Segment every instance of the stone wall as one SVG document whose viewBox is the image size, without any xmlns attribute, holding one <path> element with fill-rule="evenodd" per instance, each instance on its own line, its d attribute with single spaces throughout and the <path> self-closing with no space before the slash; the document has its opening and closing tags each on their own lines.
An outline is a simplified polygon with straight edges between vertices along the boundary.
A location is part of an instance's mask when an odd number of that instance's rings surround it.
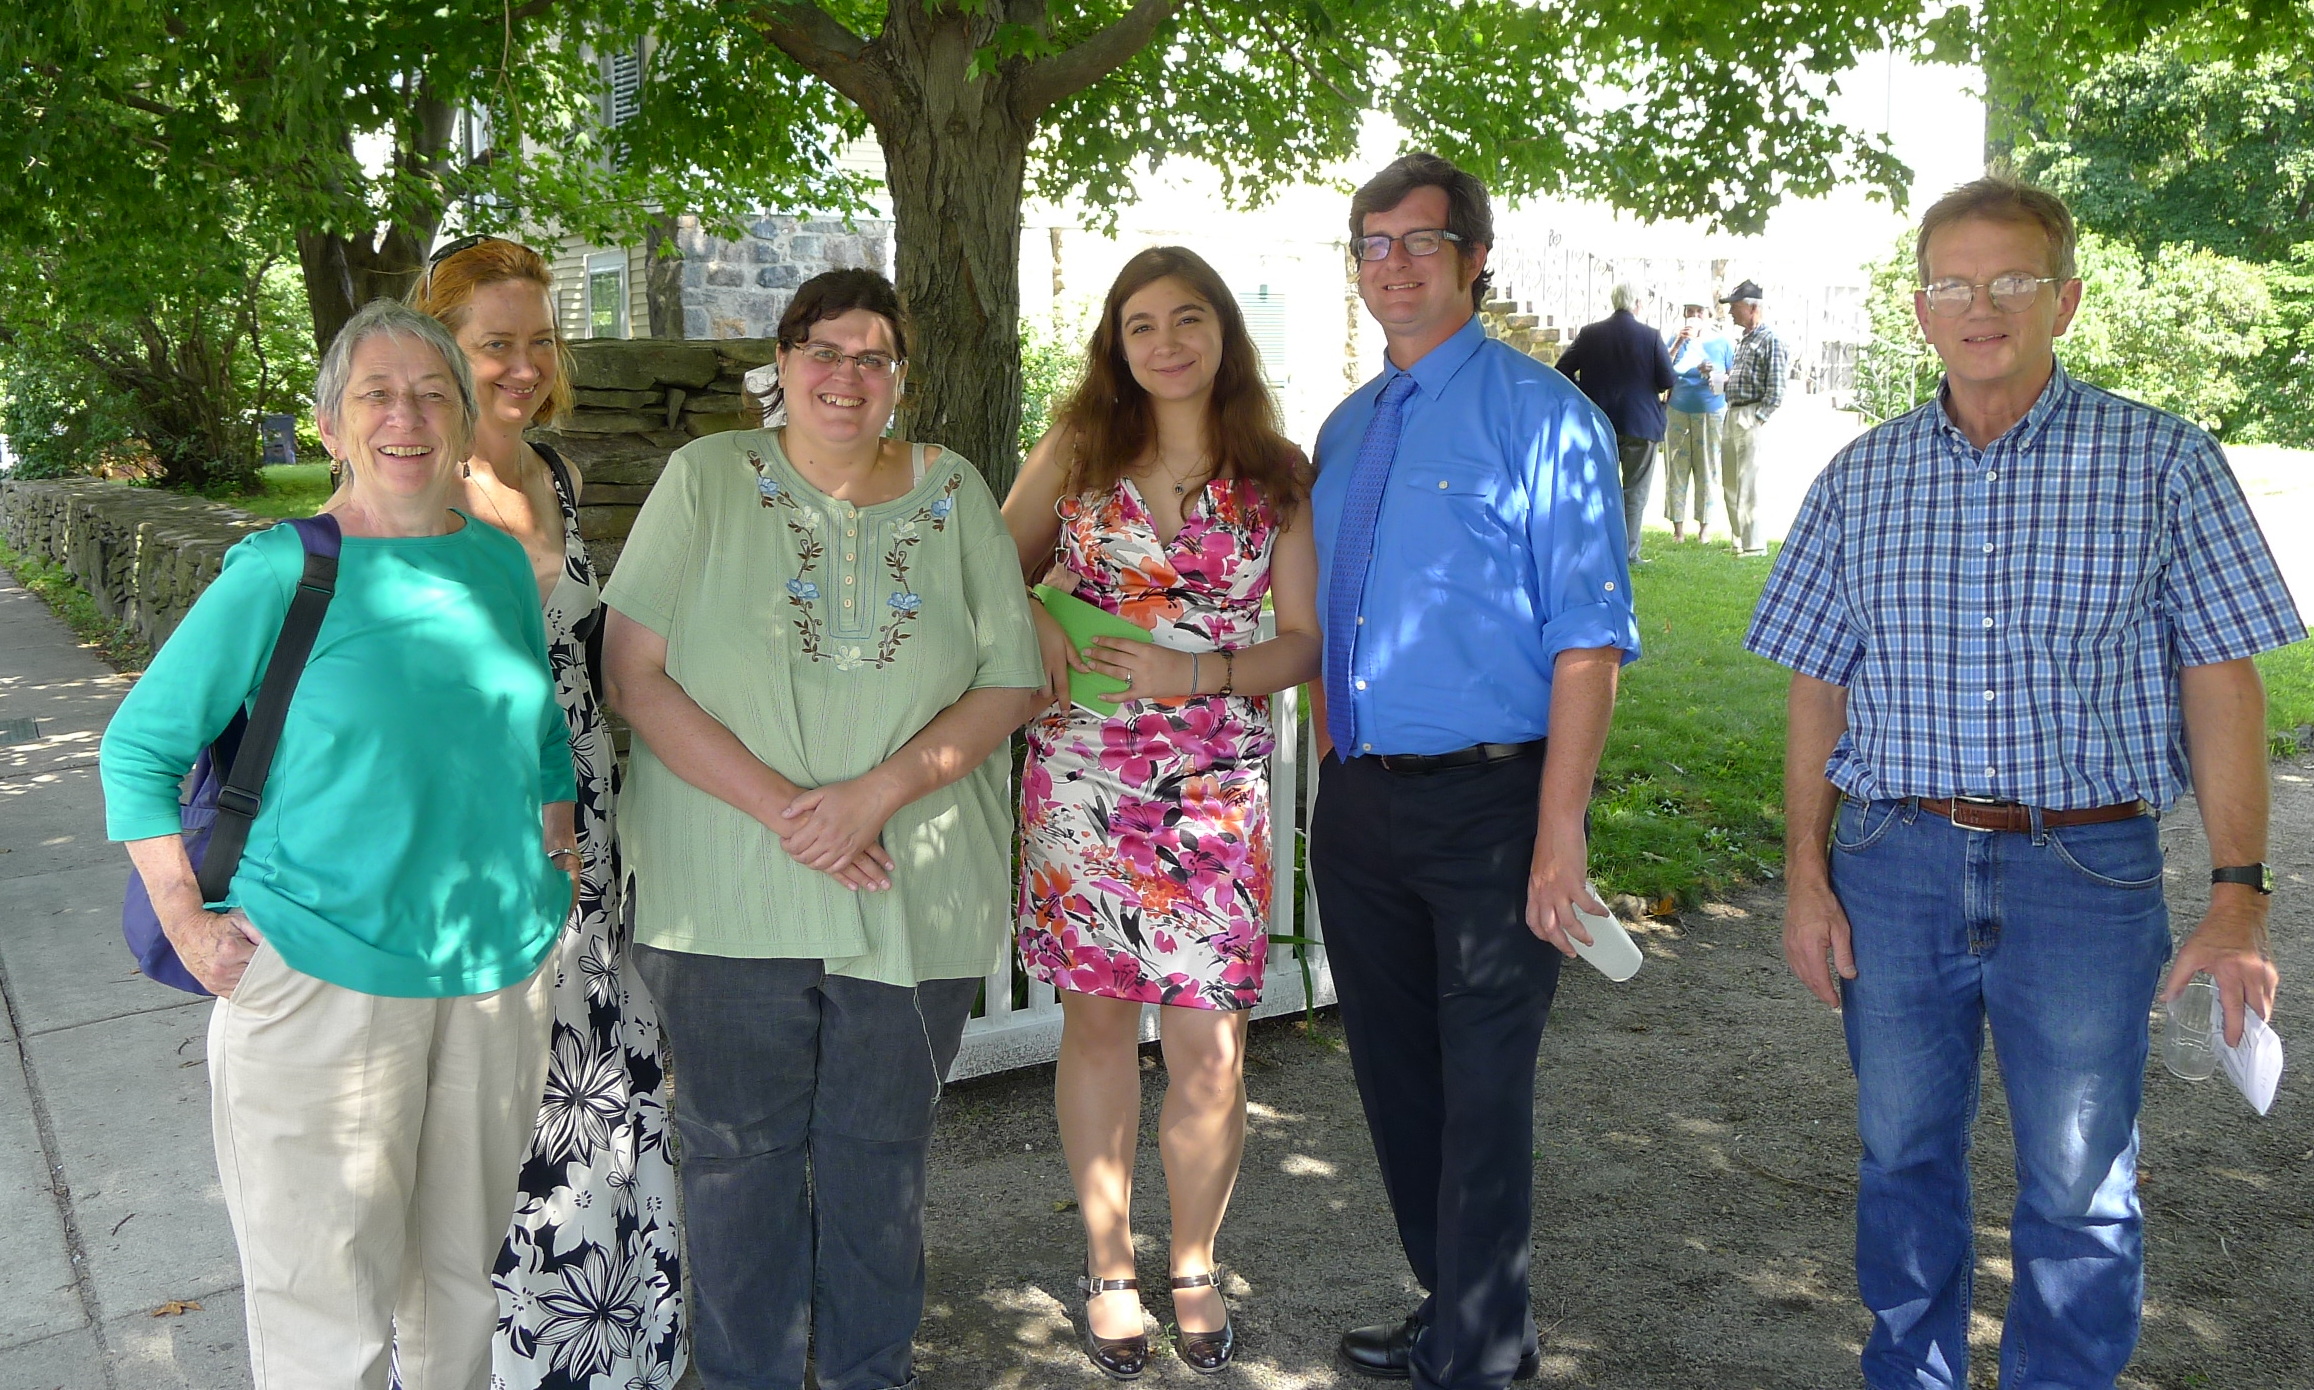
<svg viewBox="0 0 2314 1390">
<path fill-rule="evenodd" d="M 580 527 L 600 576 L 607 579 L 635 516 L 674 449 L 704 434 L 753 426 L 759 417 L 742 395 L 741 376 L 774 356 L 771 339 L 585 341 L 572 344 L 577 408 L 558 428 L 534 430 L 531 437 L 559 449 L 585 477 Z M 0 481 L 0 537 L 10 549 L 62 564 L 92 594 L 102 612 L 128 624 L 157 649 L 218 570 L 227 547 L 272 522 L 224 505 L 173 493 L 93 480 Z"/>
<path fill-rule="evenodd" d="M 552 445 L 577 467 L 584 479 L 580 526 L 600 576 L 606 580 L 640 507 L 673 450 L 701 435 L 756 426 L 759 417 L 741 395 L 742 374 L 772 360 L 775 343 L 767 338 L 730 338 L 707 341 L 650 339 L 594 340 L 572 343 L 577 408 L 558 428 L 533 430 L 531 440 Z"/>
<path fill-rule="evenodd" d="M 226 506 L 177 494 L 94 480 L 19 481 L 0 479 L 0 536 L 11 550 L 64 565 L 94 598 L 100 611 L 132 628 L 157 649 L 220 569 L 224 552 L 242 537 L 273 523 Z"/>
<path fill-rule="evenodd" d="M 775 337 L 777 324 L 798 285 L 829 269 L 863 267 L 888 272 L 892 223 L 864 218 L 850 225 L 839 219 L 766 215 L 751 223 L 748 236 L 733 242 L 707 235 L 688 215 L 681 220 L 676 237 L 682 256 L 683 335 L 689 340 Z"/>
</svg>

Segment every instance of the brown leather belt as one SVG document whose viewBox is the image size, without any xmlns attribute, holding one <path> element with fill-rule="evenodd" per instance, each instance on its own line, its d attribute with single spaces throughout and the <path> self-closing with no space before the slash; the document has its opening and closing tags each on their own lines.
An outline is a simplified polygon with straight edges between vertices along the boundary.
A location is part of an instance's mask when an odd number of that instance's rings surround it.
<svg viewBox="0 0 2314 1390">
<path fill-rule="evenodd" d="M 1965 829 L 2030 833 L 2033 828 L 2033 808 L 2015 802 L 1992 802 L 1963 799 L 1917 798 L 1920 807 Z M 2142 799 L 2103 806 L 2068 810 L 2041 810 L 2040 825 L 2051 828 L 2117 822 L 2148 814 L 2150 809 Z"/>
</svg>

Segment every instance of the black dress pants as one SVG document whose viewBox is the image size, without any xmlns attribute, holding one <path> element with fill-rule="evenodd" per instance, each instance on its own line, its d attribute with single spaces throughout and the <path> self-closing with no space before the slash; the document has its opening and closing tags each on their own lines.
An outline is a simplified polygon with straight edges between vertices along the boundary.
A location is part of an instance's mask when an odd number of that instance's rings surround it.
<svg viewBox="0 0 2314 1390">
<path fill-rule="evenodd" d="M 1525 901 L 1536 833 L 1541 760 L 1523 758 L 1417 776 L 1390 773 L 1372 756 L 1345 761 L 1328 755 L 1313 814 L 1310 852 L 1323 928 L 1357 1083 L 1404 1252 L 1427 1296 L 1411 1369 L 1420 1390 L 1500 1390 L 1535 1337 L 1528 1286 L 1533 1166 L 1533 1094 L 1538 1051 L 1562 957 L 1526 927 Z"/>
</svg>

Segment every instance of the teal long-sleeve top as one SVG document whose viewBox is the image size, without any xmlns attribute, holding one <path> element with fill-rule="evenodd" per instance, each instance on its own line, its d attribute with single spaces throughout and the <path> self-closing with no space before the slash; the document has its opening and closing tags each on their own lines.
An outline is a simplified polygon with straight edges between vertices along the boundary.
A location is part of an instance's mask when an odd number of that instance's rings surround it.
<svg viewBox="0 0 2314 1390">
<path fill-rule="evenodd" d="M 354 991 L 394 997 L 448 997 L 489 992 L 526 979 L 551 946 L 567 914 L 569 878 L 542 854 L 542 804 L 576 796 L 565 719 L 558 706 L 537 587 L 518 541 L 463 516 L 460 530 L 429 538 L 345 538 L 336 590 L 292 702 L 241 864 L 218 908 L 239 907 L 291 968 Z M 256 694 L 305 559 L 296 531 L 285 525 L 241 540 L 118 710 L 102 741 L 101 770 L 110 839 L 126 841 L 179 833 L 179 784 L 202 750 Z"/>
</svg>

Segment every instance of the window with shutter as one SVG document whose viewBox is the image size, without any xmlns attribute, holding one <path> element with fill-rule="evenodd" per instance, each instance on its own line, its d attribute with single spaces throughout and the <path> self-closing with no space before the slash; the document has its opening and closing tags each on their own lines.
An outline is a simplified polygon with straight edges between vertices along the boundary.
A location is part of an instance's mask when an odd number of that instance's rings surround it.
<svg viewBox="0 0 2314 1390">
<path fill-rule="evenodd" d="M 604 60 L 607 91 L 606 124 L 614 128 L 633 118 L 639 111 L 643 65 L 641 51 L 638 47 L 607 55 Z"/>
</svg>

